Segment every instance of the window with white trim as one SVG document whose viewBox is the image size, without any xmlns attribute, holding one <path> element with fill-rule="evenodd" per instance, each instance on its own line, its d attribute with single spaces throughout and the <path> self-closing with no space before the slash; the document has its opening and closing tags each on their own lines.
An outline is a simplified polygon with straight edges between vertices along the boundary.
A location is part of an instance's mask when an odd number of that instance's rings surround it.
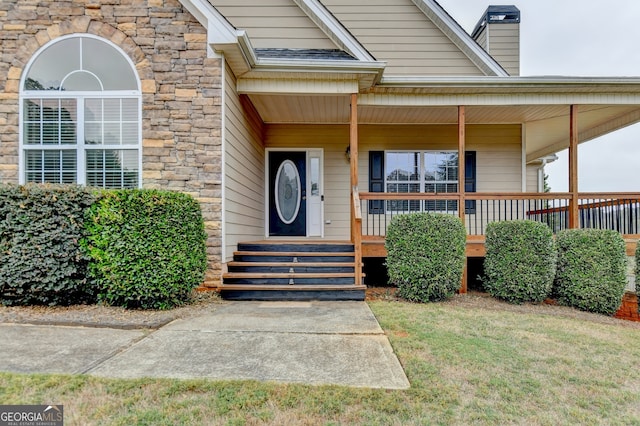
<svg viewBox="0 0 640 426">
<path fill-rule="evenodd" d="M 385 156 L 385 192 L 394 193 L 456 193 L 458 189 L 458 151 L 386 151 Z M 429 200 L 425 201 L 413 200 L 393 200 L 387 202 L 387 209 L 396 212 L 434 211 L 441 212 L 455 212 L 457 208 L 457 200 Z"/>
<path fill-rule="evenodd" d="M 20 182 L 74 183 L 106 188 L 126 188 L 139 187 L 141 182 L 141 94 L 139 82 L 133 64 L 121 50 L 107 41 L 88 35 L 73 35 L 49 43 L 36 54 L 28 66 L 20 92 L 21 104 L 20 140 L 21 144 Z"/>
</svg>

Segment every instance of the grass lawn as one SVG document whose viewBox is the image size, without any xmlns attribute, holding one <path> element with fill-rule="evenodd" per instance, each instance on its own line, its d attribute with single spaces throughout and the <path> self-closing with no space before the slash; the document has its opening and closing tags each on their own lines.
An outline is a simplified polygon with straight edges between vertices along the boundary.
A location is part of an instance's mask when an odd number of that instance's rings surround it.
<svg viewBox="0 0 640 426">
<path fill-rule="evenodd" d="M 640 328 L 544 314 L 535 307 L 525 313 L 441 303 L 422 305 L 391 301 L 376 301 L 369 304 L 388 336 L 413 386 L 407 391 L 360 389 L 331 386 L 310 386 L 236 381 L 227 382 L 167 380 L 158 379 L 116 380 L 82 376 L 0 374 L 0 404 L 64 403 L 65 425 L 150 425 L 225 424 L 234 425 L 275 424 L 279 425 L 358 424 L 368 425 L 445 424 L 609 424 L 640 425 Z"/>
</svg>

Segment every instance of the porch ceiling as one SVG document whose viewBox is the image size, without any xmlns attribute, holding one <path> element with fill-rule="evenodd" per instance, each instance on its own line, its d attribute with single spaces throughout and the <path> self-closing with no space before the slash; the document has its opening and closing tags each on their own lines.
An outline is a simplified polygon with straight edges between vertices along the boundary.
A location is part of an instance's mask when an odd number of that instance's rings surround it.
<svg viewBox="0 0 640 426">
<path fill-rule="evenodd" d="M 466 105 L 466 124 L 526 124 L 525 131 L 528 162 L 568 147 L 569 129 L 569 105 L 545 104 L 530 104 L 528 105 Z M 292 95 L 250 94 L 249 97 L 265 123 L 270 124 L 348 124 L 350 119 L 350 97 L 345 95 L 324 96 L 320 95 Z M 389 105 L 360 105 L 358 109 L 358 124 L 457 124 L 457 106 Z M 634 123 L 640 121 L 640 105 L 600 104 L 579 105 L 578 127 L 580 143 L 586 141 Z"/>
</svg>

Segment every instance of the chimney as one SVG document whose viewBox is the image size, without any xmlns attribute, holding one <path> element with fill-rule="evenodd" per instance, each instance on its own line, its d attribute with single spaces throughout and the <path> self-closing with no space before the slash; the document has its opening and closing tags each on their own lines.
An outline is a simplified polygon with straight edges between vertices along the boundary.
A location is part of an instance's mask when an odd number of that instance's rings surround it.
<svg viewBox="0 0 640 426">
<path fill-rule="evenodd" d="M 518 8 L 512 5 L 506 5 L 502 6 L 489 6 L 479 21 L 472 33 L 472 38 L 482 47 L 512 76 L 518 76 L 520 73 L 520 12 Z"/>
</svg>

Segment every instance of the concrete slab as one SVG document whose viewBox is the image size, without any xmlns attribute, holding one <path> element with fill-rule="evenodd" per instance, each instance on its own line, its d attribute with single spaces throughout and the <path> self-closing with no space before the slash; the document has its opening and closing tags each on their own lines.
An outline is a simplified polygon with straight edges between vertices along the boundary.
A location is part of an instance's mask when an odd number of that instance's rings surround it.
<svg viewBox="0 0 640 426">
<path fill-rule="evenodd" d="M 144 332 L 139 330 L 120 330 L 103 328 L 70 327 L 10 324 L 0 324 L 0 370 L 22 373 L 83 373 L 127 347 L 144 336 Z"/>
<path fill-rule="evenodd" d="M 363 302 L 232 302 L 220 306 L 210 313 L 175 321 L 153 332 L 134 330 L 36 325 L 0 324 L 0 370 L 27 373 L 84 373 L 108 377 L 130 378 L 147 377 L 229 379 L 244 379 L 295 383 L 326 384 L 379 388 L 406 389 L 409 383 L 391 346 L 368 306 Z"/>
<path fill-rule="evenodd" d="M 324 334 L 384 334 L 369 306 L 362 302 L 244 302 L 232 302 L 210 313 L 194 318 L 173 321 L 162 329 L 169 330 L 228 331 L 255 331 Z"/>
<path fill-rule="evenodd" d="M 385 335 L 347 335 L 253 332 L 201 332 L 168 330 L 162 329 L 93 369 L 90 374 L 108 377 L 132 378 L 145 376 L 175 378 L 244 379 L 293 383 L 322 384 L 333 384 L 360 387 L 403 389 L 410 387 L 407 379 Z"/>
</svg>

